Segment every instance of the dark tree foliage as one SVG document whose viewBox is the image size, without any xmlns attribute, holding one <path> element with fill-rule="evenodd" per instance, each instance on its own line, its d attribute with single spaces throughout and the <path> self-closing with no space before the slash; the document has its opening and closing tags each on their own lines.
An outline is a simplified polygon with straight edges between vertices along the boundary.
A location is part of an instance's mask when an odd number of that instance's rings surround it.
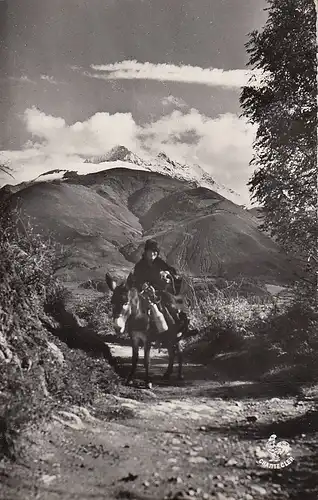
<svg viewBox="0 0 318 500">
<path fill-rule="evenodd" d="M 260 83 L 251 80 L 248 85 L 242 89 L 240 100 L 244 116 L 258 126 L 252 163 L 256 169 L 249 183 L 252 198 L 264 207 L 264 221 L 263 228 L 272 234 L 284 250 L 299 258 L 307 267 L 312 279 L 317 269 L 317 158 L 317 109 L 316 10 L 314 0 L 267 0 L 269 5 L 267 21 L 262 31 L 254 31 L 249 34 L 249 40 L 246 45 L 250 67 L 262 74 Z"/>
<path fill-rule="evenodd" d="M 0 173 L 3 173 L 9 175 L 11 177 L 13 177 L 11 173 L 11 168 L 8 162 L 1 162 L 1 159 L 0 162 Z"/>
</svg>

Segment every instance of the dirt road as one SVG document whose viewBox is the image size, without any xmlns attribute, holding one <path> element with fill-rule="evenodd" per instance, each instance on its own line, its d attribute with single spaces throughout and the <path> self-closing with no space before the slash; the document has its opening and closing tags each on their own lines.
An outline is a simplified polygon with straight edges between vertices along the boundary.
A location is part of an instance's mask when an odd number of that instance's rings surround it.
<svg viewBox="0 0 318 500">
<path fill-rule="evenodd" d="M 114 499 L 161 500 L 165 498 L 235 500 L 282 499 L 313 500 L 318 498 L 317 425 L 311 422 L 310 401 L 297 401 L 292 397 L 277 397 L 269 386 L 246 382 L 221 381 L 217 373 L 201 365 L 185 364 L 185 382 L 178 384 L 174 378 L 169 385 L 164 385 L 160 377 L 165 370 L 166 354 L 153 351 L 152 366 L 154 387 L 152 391 L 137 389 L 127 393 L 131 397 L 99 395 L 91 408 L 65 408 L 60 412 L 56 412 L 52 420 L 29 432 L 22 461 L 14 465 L 2 464 L 2 500 L 64 500 L 83 499 L 110 500 Z M 259 465 L 258 460 L 269 458 L 265 446 L 269 437 L 274 432 L 278 440 L 288 440 L 294 461 L 287 467 L 275 470 L 266 470 Z M 113 354 L 122 360 L 124 373 L 128 368 L 131 352 L 127 347 L 112 346 Z M 138 375 L 143 373 L 142 358 Z"/>
</svg>

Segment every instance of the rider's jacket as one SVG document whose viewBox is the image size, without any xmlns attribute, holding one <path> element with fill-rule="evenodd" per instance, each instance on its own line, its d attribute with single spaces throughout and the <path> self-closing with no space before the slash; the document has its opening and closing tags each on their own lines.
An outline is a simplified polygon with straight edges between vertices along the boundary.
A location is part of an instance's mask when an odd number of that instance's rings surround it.
<svg viewBox="0 0 318 500">
<path fill-rule="evenodd" d="M 149 262 L 145 257 L 141 257 L 143 258 L 136 264 L 133 272 L 130 277 L 130 283 L 134 286 L 140 291 L 144 283 L 148 283 L 153 286 L 157 290 L 164 290 L 165 284 L 162 280 L 160 276 L 160 271 L 168 271 L 174 276 L 178 275 L 174 267 L 168 265 L 164 260 L 159 257 L 156 258 L 153 262 Z"/>
</svg>

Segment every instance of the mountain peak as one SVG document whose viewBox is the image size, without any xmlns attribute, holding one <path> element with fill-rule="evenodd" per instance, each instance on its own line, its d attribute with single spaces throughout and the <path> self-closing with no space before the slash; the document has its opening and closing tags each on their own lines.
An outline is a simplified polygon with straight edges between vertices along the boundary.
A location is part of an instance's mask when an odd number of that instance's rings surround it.
<svg viewBox="0 0 318 500">
<path fill-rule="evenodd" d="M 122 145 L 120 145 L 113 147 L 107 154 L 107 161 L 125 161 L 127 157 L 133 154 L 129 149 Z"/>
<path fill-rule="evenodd" d="M 166 153 L 162 152 L 160 152 L 157 156 L 158 159 L 162 160 L 175 167 L 177 167 L 177 166 L 181 164 L 179 164 L 168 157 Z"/>
<path fill-rule="evenodd" d="M 144 163 L 142 159 L 138 157 L 135 153 L 131 152 L 129 149 L 122 145 L 115 146 L 109 151 L 105 154 L 98 156 L 92 156 L 85 159 L 84 163 L 90 163 L 97 164 L 107 162 L 118 162 L 116 161 L 129 162 L 138 165 L 142 166 Z"/>
<path fill-rule="evenodd" d="M 160 159 L 166 160 L 167 161 L 171 161 L 169 157 L 168 157 L 166 153 L 162 152 L 158 152 L 160 153 L 156 156 Z"/>
<path fill-rule="evenodd" d="M 123 145 L 119 145 L 114 147 L 107 153 L 101 156 L 86 158 L 85 163 L 92 163 L 97 164 L 101 163 L 122 162 L 138 166 L 145 170 L 161 173 L 170 177 L 194 183 L 198 186 L 204 187 L 219 193 L 219 194 L 239 205 L 242 205 L 242 200 L 239 194 L 215 181 L 210 174 L 197 164 L 182 164 L 177 161 L 171 159 L 165 152 L 161 151 L 152 159 L 142 159 Z"/>
</svg>

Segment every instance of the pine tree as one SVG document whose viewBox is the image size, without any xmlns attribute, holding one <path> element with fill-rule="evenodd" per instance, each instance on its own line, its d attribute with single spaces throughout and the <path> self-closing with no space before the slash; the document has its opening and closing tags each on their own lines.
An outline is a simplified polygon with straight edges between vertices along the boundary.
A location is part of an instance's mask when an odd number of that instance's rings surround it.
<svg viewBox="0 0 318 500">
<path fill-rule="evenodd" d="M 261 74 L 261 81 L 257 83 L 251 81 L 249 85 L 243 88 L 240 100 L 244 116 L 258 126 L 252 162 L 256 169 L 249 183 L 252 198 L 263 206 L 264 218 L 263 229 L 267 230 L 287 252 L 296 256 L 311 269 L 311 274 L 317 267 L 317 107 L 316 10 L 314 0 L 268 0 L 268 18 L 263 30 L 250 33 L 246 46 L 249 57 L 249 64 L 252 69 Z"/>
</svg>

